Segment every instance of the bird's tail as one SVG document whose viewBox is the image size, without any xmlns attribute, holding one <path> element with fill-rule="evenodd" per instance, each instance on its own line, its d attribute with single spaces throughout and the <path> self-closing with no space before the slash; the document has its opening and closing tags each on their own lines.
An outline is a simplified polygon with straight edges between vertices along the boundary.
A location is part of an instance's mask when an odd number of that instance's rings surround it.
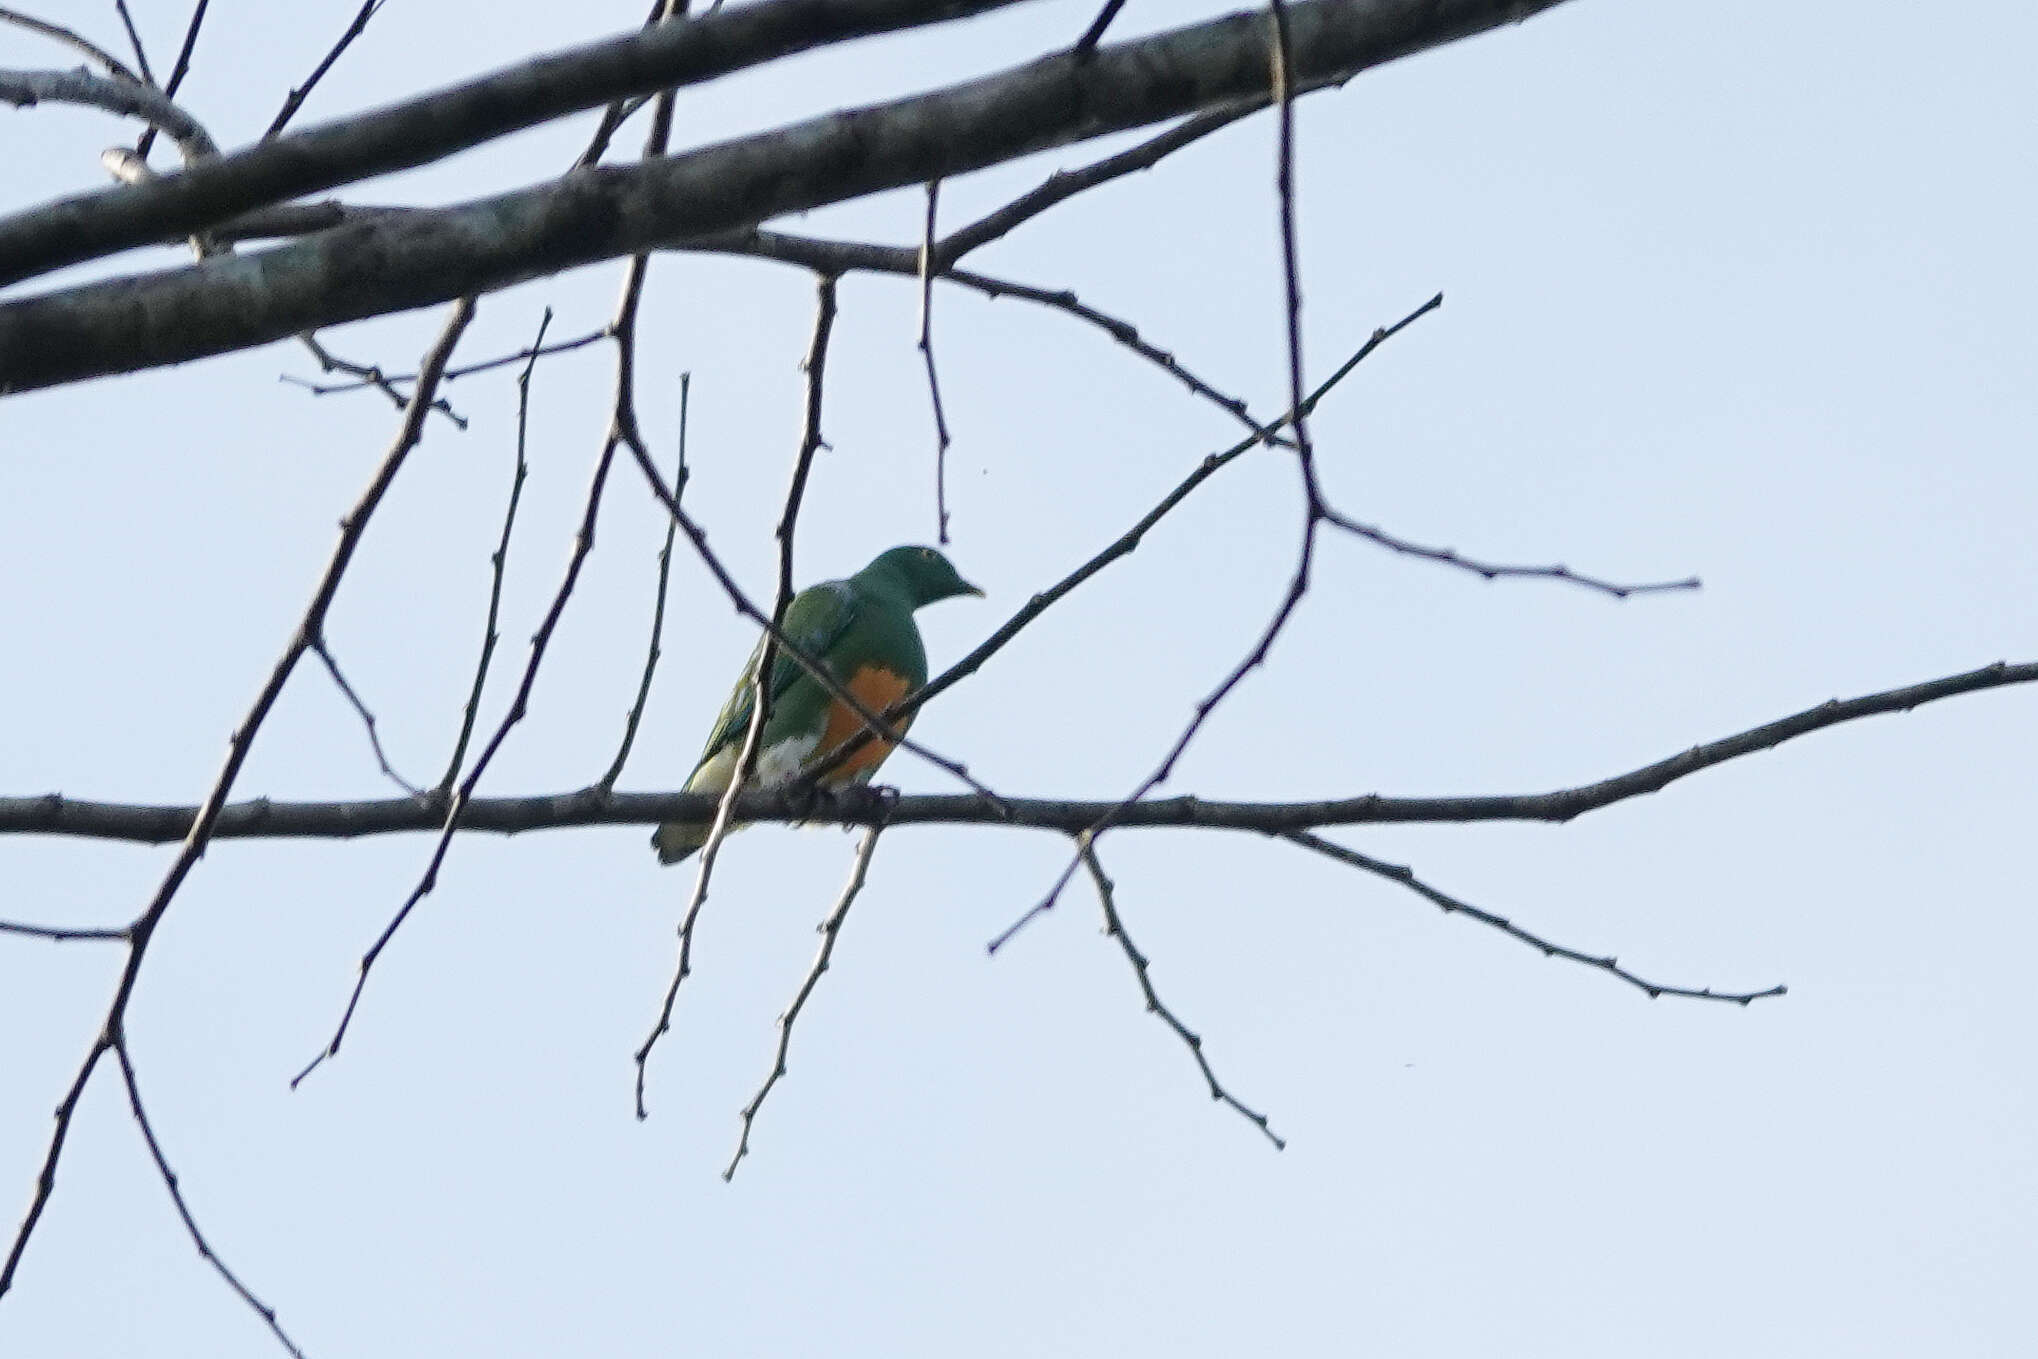
<svg viewBox="0 0 2038 1359">
<path fill-rule="evenodd" d="M 650 839 L 661 864 L 669 866 L 683 861 L 701 848 L 708 836 L 708 827 L 685 822 L 673 822 L 660 825 Z"/>
</svg>

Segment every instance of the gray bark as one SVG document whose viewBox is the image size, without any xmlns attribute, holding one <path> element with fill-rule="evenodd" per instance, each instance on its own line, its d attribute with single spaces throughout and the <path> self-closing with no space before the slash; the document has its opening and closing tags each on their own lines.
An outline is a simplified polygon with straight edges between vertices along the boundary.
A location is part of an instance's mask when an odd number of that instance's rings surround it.
<svg viewBox="0 0 2038 1359">
<path fill-rule="evenodd" d="M 1253 11 L 1098 50 L 1086 58 L 1066 53 L 932 93 L 815 119 L 660 160 L 584 170 L 510 193 L 428 212 L 349 225 L 276 249 L 0 304 L 0 394 L 246 349 L 317 327 L 410 309 L 500 288 L 596 261 L 662 248 L 856 197 L 985 168 L 1026 154 L 1266 94 L 1273 36 L 1265 12 Z M 1342 81 L 1361 70 L 1548 9 L 1562 0 L 1305 0 L 1289 9 L 1297 87 L 1312 88 Z M 242 196 L 218 207 L 222 215 L 263 205 Z M 172 227 L 152 219 L 140 226 L 156 239 Z M 331 188 L 330 176 L 301 181 Z"/>
</svg>

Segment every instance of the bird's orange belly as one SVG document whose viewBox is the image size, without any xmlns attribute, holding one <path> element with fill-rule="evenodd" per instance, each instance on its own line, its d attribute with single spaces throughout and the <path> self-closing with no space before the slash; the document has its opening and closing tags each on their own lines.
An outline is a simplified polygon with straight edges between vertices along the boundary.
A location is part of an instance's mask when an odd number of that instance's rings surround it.
<svg viewBox="0 0 2038 1359">
<path fill-rule="evenodd" d="M 907 696 L 912 686 L 906 678 L 879 667 L 865 666 L 849 677 L 844 686 L 855 698 L 873 712 L 881 713 L 889 706 Z M 830 704 L 821 740 L 817 746 L 822 758 L 864 730 L 866 725 L 856 712 L 838 700 Z M 880 738 L 866 743 L 822 781 L 831 785 L 844 784 L 875 769 L 890 753 L 893 744 Z M 890 724 L 902 733 L 912 720 L 909 715 Z"/>
</svg>

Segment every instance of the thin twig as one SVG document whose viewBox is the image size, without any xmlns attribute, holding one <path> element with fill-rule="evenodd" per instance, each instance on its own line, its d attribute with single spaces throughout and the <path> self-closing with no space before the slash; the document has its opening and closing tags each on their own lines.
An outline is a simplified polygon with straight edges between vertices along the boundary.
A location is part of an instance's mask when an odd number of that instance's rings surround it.
<svg viewBox="0 0 2038 1359">
<path fill-rule="evenodd" d="M 389 378 L 378 366 L 360 364 L 334 354 L 323 345 L 315 332 L 307 332 L 296 337 L 326 372 L 343 372 L 356 380 L 351 385 L 325 385 L 315 384 L 290 374 L 279 374 L 279 381 L 305 389 L 316 396 L 355 386 L 372 388 L 384 394 L 398 412 L 407 409 L 411 398 L 398 390 L 393 383 L 414 380 L 410 377 Z M 463 431 L 468 428 L 468 421 L 454 410 L 445 398 L 435 396 L 431 405 Z"/>
<path fill-rule="evenodd" d="M 1652 982 L 1620 966 L 1615 956 L 1595 956 L 1552 941 L 1514 924 L 1511 920 L 1448 895 L 1418 878 L 1410 867 L 1381 861 L 1308 831 L 1281 832 L 1282 839 L 1393 882 L 1429 900 L 1447 914 L 1459 914 L 1489 926 L 1550 957 L 1560 958 L 1604 971 L 1643 992 L 1652 999 L 1667 996 L 1728 1002 L 1745 1006 L 1755 1000 L 1786 995 L 1788 987 L 1779 984 L 1763 990 L 1747 992 L 1729 992 Z"/>
<path fill-rule="evenodd" d="M 538 356 L 544 351 L 543 338 L 554 316 L 549 305 L 543 311 L 532 345 L 526 351 L 527 361 L 517 380 L 517 421 L 514 470 L 498 543 L 490 556 L 491 583 L 485 617 L 483 639 L 473 679 L 462 714 L 460 729 L 445 771 L 438 784 L 440 795 L 450 797 L 474 730 L 494 651 L 499 641 L 498 622 L 506 568 L 506 560 L 521 495 L 529 471 L 526 451 L 531 381 Z"/>
<path fill-rule="evenodd" d="M 1211 476 L 1255 447 L 1272 440 L 1275 432 L 1291 423 L 1296 413 L 1293 409 L 1264 430 L 1206 458 L 1126 532 L 1050 588 L 1035 595 L 985 641 L 921 689 L 886 710 L 889 719 L 903 718 L 976 670 L 1044 612 L 1115 560 L 1131 555 L 1143 541 L 1145 534 Z M 1378 330 L 1306 398 L 1300 413 L 1307 415 L 1367 357 L 1396 334 L 1443 304 L 1439 293 L 1394 324 Z M 860 733 L 819 766 L 813 777 L 821 777 L 857 752 L 870 737 Z"/>
<path fill-rule="evenodd" d="M 665 537 L 657 558 L 658 567 L 654 605 L 646 662 L 635 699 L 627 715 L 625 731 L 614 759 L 596 786 L 605 790 L 612 789 L 623 769 L 634 742 L 648 699 L 661 652 L 662 631 L 668 595 L 670 568 L 678 525 L 668 517 Z M 689 474 L 687 452 L 690 394 L 690 371 L 680 374 L 680 405 L 677 465 L 673 484 L 675 497 L 682 497 Z"/>
<path fill-rule="evenodd" d="M 527 715 L 529 699 L 542 661 L 587 557 L 593 549 L 599 507 L 616 446 L 611 438 L 598 459 L 564 578 L 531 642 L 529 658 L 510 707 L 446 806 L 438 837 L 423 874 L 399 908 L 360 959 L 348 1002 L 328 1043 L 290 1080 L 293 1090 L 327 1059 L 337 1056 L 362 997 L 373 966 L 417 905 L 433 890 L 471 795 L 514 726 Z"/>
<path fill-rule="evenodd" d="M 209 0 L 196 0 L 189 22 L 170 76 L 164 87 L 165 96 L 173 99 L 189 71 L 199 33 L 209 5 Z M 135 149 L 138 156 L 145 162 L 152 147 L 156 129 L 152 126 L 145 130 Z M 146 61 L 142 54 L 138 36 L 134 40 L 138 58 L 146 65 Z M 125 0 L 120 0 L 122 15 L 126 16 Z"/>
<path fill-rule="evenodd" d="M 178 1177 L 169 1164 L 153 1125 L 144 1108 L 132 1059 L 123 1040 L 115 1043 L 113 1050 L 127 1093 L 132 1115 L 143 1136 L 152 1160 L 190 1239 L 200 1255 L 243 1302 L 262 1319 L 275 1339 L 296 1359 L 304 1359 L 303 1352 L 281 1327 L 275 1308 L 265 1303 L 252 1292 L 217 1253 L 200 1228 L 189 1206 Z"/>
<path fill-rule="evenodd" d="M 1324 520 L 1325 507 L 1304 408 L 1304 369 L 1300 319 L 1301 295 L 1295 208 L 1293 94 L 1287 13 L 1283 0 L 1269 0 L 1273 31 L 1271 89 L 1277 109 L 1276 186 L 1281 244 L 1281 268 L 1294 450 L 1302 492 L 1304 514 L 1296 565 L 1285 592 L 1252 647 L 1211 692 L 1198 702 L 1191 718 L 1159 764 L 1117 807 L 1088 829 L 1092 838 L 1111 825 L 1121 811 L 1162 784 L 1210 717 L 1251 671 L 1263 665 L 1308 591 L 1319 526 Z M 1052 909 L 1079 865 L 1080 855 L 1072 856 L 1046 894 L 986 946 L 994 954 L 1030 921 Z"/>
<path fill-rule="evenodd" d="M 361 35 L 368 23 L 383 4 L 385 0 L 365 0 L 347 28 L 325 55 L 302 85 L 291 89 L 284 103 L 261 137 L 260 141 L 269 141 L 279 136 L 301 107 L 308 96 L 352 43 Z"/>
<path fill-rule="evenodd" d="M 152 86 L 155 82 L 143 42 L 134 21 L 126 0 L 115 0 L 116 10 L 121 20 L 140 69 L 142 81 Z"/>
<path fill-rule="evenodd" d="M 732 1180 L 738 1166 L 748 1152 L 755 1119 L 774 1085 L 788 1073 L 787 1060 L 792 1029 L 803 1007 L 830 966 L 832 954 L 849 909 L 865 883 L 869 865 L 882 827 L 870 827 L 858 844 L 849 879 L 830 914 L 817 926 L 822 940 L 816 956 L 790 1004 L 778 1018 L 776 1047 L 771 1071 L 741 1113 L 741 1129 L 738 1144 L 722 1175 L 725 1182 Z"/>
<path fill-rule="evenodd" d="M 1077 41 L 1072 50 L 1079 57 L 1085 56 L 1094 51 L 1107 29 L 1124 5 L 1125 0 L 1107 0 L 1086 30 Z"/>
<path fill-rule="evenodd" d="M 445 382 L 497 369 L 505 369 L 514 363 L 527 363 L 532 359 L 546 359 L 615 338 L 606 326 L 566 340 L 557 340 L 551 344 L 528 344 L 516 352 L 446 370 Z M 359 365 L 348 365 L 344 359 L 334 359 L 331 366 L 344 372 L 358 369 L 372 375 L 338 383 L 309 383 L 300 377 L 285 377 L 284 381 L 305 389 L 317 397 L 329 397 L 341 391 L 360 391 L 386 383 L 413 383 L 419 379 L 417 373 L 384 373 L 379 369 L 364 369 Z M 389 212 L 404 212 L 404 208 L 389 208 Z"/>
<path fill-rule="evenodd" d="M 375 962 L 423 898 L 431 892 L 477 785 L 516 725 L 527 715 L 530 696 L 555 632 L 595 544 L 598 519 L 606 484 L 619 444 L 641 448 L 634 406 L 636 325 L 649 263 L 648 255 L 637 255 L 630 260 L 608 332 L 616 341 L 616 378 L 611 424 L 595 467 L 565 573 L 532 639 L 524 671 L 509 708 L 447 804 L 435 847 L 419 880 L 360 961 L 348 1001 L 329 1043 L 291 1080 L 293 1089 L 341 1048 Z M 661 94 L 647 142 L 647 155 L 661 153 L 670 135 L 672 98 Z"/>
<path fill-rule="evenodd" d="M 128 940 L 131 936 L 131 927 L 73 927 L 51 926 L 4 920 L 0 920 L 0 933 L 28 937 L 37 937 L 59 942 Z"/>
<path fill-rule="evenodd" d="M 629 119 L 651 100 L 648 96 L 639 96 L 614 100 L 605 106 L 602 116 L 588 146 L 575 161 L 575 168 L 585 168 L 598 164 L 604 156 L 614 136 Z M 643 24 L 644 29 L 649 30 L 672 18 L 685 16 L 689 0 L 652 0 L 650 10 Z"/>
<path fill-rule="evenodd" d="M 353 509 L 342 519 L 338 541 L 301 621 L 247 714 L 229 739 L 227 756 L 208 796 L 192 814 L 182 845 L 147 906 L 130 927 L 128 956 L 99 1032 L 56 1111 L 55 1124 L 30 1203 L 0 1272 L 0 1297 L 8 1291 L 22 1257 L 54 1189 L 55 1175 L 81 1096 L 100 1059 L 124 1042 L 124 1020 L 149 942 L 187 876 L 203 854 L 256 736 L 297 665 L 318 635 L 368 523 L 422 434 L 426 406 L 407 411 L 391 448 Z M 475 311 L 471 298 L 457 304 L 422 367 L 421 393 L 428 395 Z"/>
<path fill-rule="evenodd" d="M 968 288 L 994 300 L 1011 297 L 1059 311 L 1097 328 L 1257 433 L 1262 427 L 1249 414 L 1244 400 L 1224 393 L 1182 365 L 1172 353 L 1148 342 L 1134 324 L 1084 303 L 1072 290 L 1043 288 L 969 270 L 946 268 L 935 276 L 941 281 Z M 689 244 L 689 249 L 761 258 L 799 265 L 817 272 L 845 273 L 857 271 L 919 277 L 919 250 L 860 242 L 823 240 L 774 231 L 754 230 Z"/>
<path fill-rule="evenodd" d="M 945 496 L 947 456 L 951 441 L 941 394 L 932 339 L 932 269 L 940 180 L 932 180 L 927 183 L 925 223 L 919 258 L 919 319 L 917 345 L 923 359 L 930 396 L 937 440 L 936 474 L 937 538 L 939 545 L 949 545 L 949 516 Z"/>
<path fill-rule="evenodd" d="M 1190 1052 L 1206 1082 L 1212 1099 L 1226 1104 L 1259 1129 L 1277 1150 L 1284 1150 L 1287 1142 L 1270 1128 L 1268 1117 L 1243 1104 L 1220 1083 L 1204 1052 L 1202 1037 L 1188 1028 L 1160 998 L 1150 978 L 1150 963 L 1128 934 L 1116 906 L 1115 887 L 1096 854 L 1094 839 L 1086 834 L 1078 838 L 1078 851 L 1091 876 L 1104 914 L 1104 934 L 1116 939 L 1134 971 L 1148 1011 L 1159 1016 L 1178 1036 Z"/>
<path fill-rule="evenodd" d="M 313 639 L 310 647 L 324 665 L 331 678 L 361 719 L 382 773 L 412 796 L 422 798 L 426 795 L 423 789 L 402 777 L 391 765 L 380 739 L 376 718 L 344 675 L 331 653 L 328 643 L 321 636 Z"/>
<path fill-rule="evenodd" d="M 1540 565 L 1499 564 L 1469 558 L 1452 549 L 1423 546 L 1372 525 L 1360 523 L 1326 505 L 1321 519 L 1344 532 L 1400 554 L 1451 566 L 1491 580 L 1502 578 L 1539 578 L 1556 580 L 1623 599 L 1633 595 L 1701 590 L 1702 581 L 1696 575 L 1678 580 L 1625 584 L 1577 572 L 1562 564 Z"/>
<path fill-rule="evenodd" d="M 783 509 L 775 534 L 779 548 L 779 568 L 770 628 L 758 647 L 749 718 L 741 748 L 700 854 L 694 884 L 678 930 L 678 959 L 656 1023 L 635 1054 L 635 1111 L 640 1120 L 648 1116 L 644 1098 L 648 1058 L 660 1038 L 669 1031 L 679 990 L 691 971 L 691 948 L 720 847 L 733 826 L 732 808 L 754 776 L 772 706 L 772 685 L 785 616 L 794 596 L 794 537 L 813 458 L 825 444 L 821 430 L 827 354 L 837 310 L 836 279 L 823 274 L 817 282 L 816 317 L 805 360 L 806 396 L 802 435 Z"/>
</svg>

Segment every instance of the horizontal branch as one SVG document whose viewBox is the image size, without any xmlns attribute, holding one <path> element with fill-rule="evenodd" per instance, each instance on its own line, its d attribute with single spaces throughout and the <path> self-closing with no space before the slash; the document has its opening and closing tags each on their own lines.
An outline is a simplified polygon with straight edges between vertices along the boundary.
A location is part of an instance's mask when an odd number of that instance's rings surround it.
<svg viewBox="0 0 2038 1359">
<path fill-rule="evenodd" d="M 1425 797 L 1362 796 L 1314 802 L 1215 801 L 1186 797 L 1142 801 L 1115 811 L 1113 828 L 1193 828 L 1280 833 L 1344 825 L 1521 821 L 1564 823 L 1584 813 L 1655 792 L 1695 773 L 1827 727 L 1974 692 L 2038 681 L 2038 661 L 2013 665 L 2004 662 L 1910 686 L 1820 705 L 1602 781 L 1538 794 Z M 918 795 L 890 799 L 853 791 L 819 807 L 776 793 L 748 793 L 733 807 L 733 819 L 746 822 L 822 822 L 850 825 L 977 824 L 1078 833 L 1121 805 L 1117 802 L 1008 798 L 997 801 L 974 795 Z M 618 793 L 595 787 L 553 795 L 473 799 L 462 809 L 461 830 L 503 833 L 597 825 L 648 825 L 673 820 L 711 821 L 719 799 L 712 794 Z M 277 802 L 262 798 L 222 809 L 210 838 L 343 838 L 441 829 L 447 809 L 442 791 L 423 798 L 328 802 Z M 82 801 L 54 794 L 0 799 L 0 834 L 46 834 L 143 843 L 173 842 L 188 833 L 193 808 Z"/>
<path fill-rule="evenodd" d="M 1042 150 L 1235 103 L 1265 93 L 1271 39 L 1262 13 L 1250 12 L 1102 49 L 1081 58 L 1064 54 L 908 99 L 835 114 L 667 158 L 618 167 L 590 167 L 525 189 L 409 217 L 349 225 L 268 251 L 56 292 L 0 305 L 0 394 L 232 352 L 319 327 L 483 293 L 588 263 L 668 247 L 865 195 L 974 171 Z M 1520 18 L 1562 0 L 1310 0 L 1290 10 L 1298 89 L 1335 84 L 1364 69 Z M 20 253 L 0 221 L 0 283 L 20 276 Z M 169 224 L 154 217 L 144 222 L 146 240 L 165 236 Z M 242 197 L 225 206 L 222 217 L 264 205 Z"/>
</svg>

